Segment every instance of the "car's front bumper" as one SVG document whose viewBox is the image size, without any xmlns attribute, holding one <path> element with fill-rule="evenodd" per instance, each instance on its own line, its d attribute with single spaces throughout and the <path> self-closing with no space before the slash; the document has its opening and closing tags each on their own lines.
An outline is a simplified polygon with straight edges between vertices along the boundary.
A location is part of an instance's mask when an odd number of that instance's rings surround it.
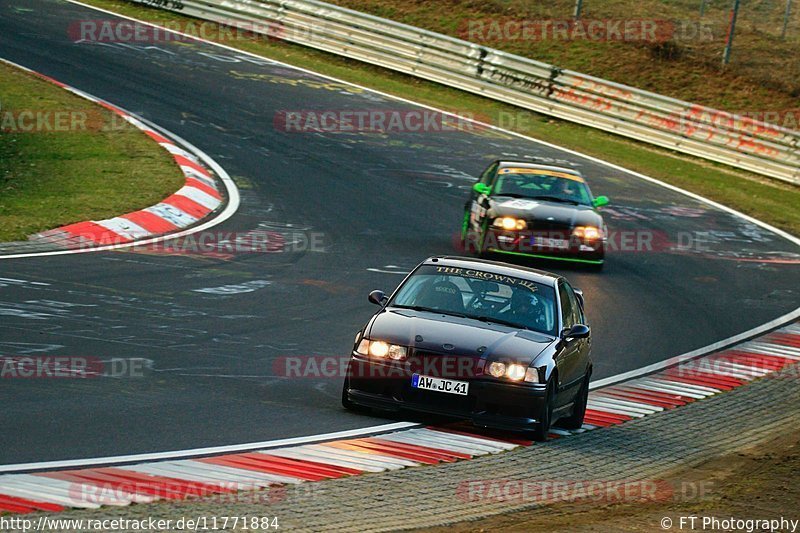
<svg viewBox="0 0 800 533">
<path fill-rule="evenodd" d="M 602 264 L 605 256 L 605 239 L 597 239 L 589 241 L 567 236 L 533 232 L 520 232 L 500 230 L 488 228 L 484 240 L 483 250 L 489 252 L 496 252 L 538 258 L 572 260 L 596 264 Z M 544 244 L 542 239 L 550 239 L 544 242 L 563 242 L 565 246 L 557 246 Z"/>
<path fill-rule="evenodd" d="M 440 415 L 469 420 L 478 427 L 520 431 L 533 429 L 537 425 L 545 402 L 546 392 L 544 385 L 503 381 L 485 375 L 468 378 L 452 378 L 469 383 L 468 395 L 460 395 L 419 389 L 411 386 L 411 373 L 402 376 L 386 372 L 390 365 L 352 357 L 349 368 L 347 397 L 353 403 L 363 406 L 392 411 L 407 410 Z M 354 363 L 360 371 L 353 372 Z"/>
</svg>

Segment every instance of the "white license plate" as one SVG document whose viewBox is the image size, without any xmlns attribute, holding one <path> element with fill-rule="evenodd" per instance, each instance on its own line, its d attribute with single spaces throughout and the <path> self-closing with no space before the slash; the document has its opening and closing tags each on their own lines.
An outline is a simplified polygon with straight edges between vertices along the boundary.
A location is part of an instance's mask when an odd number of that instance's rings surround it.
<svg viewBox="0 0 800 533">
<path fill-rule="evenodd" d="M 411 383 L 412 387 L 427 390 L 460 395 L 468 395 L 468 382 L 452 380 L 413 374 Z"/>
<path fill-rule="evenodd" d="M 565 249 L 569 248 L 569 241 L 564 239 L 549 238 L 543 237 L 535 237 L 535 243 L 537 246 L 551 248 L 561 249 Z"/>
</svg>

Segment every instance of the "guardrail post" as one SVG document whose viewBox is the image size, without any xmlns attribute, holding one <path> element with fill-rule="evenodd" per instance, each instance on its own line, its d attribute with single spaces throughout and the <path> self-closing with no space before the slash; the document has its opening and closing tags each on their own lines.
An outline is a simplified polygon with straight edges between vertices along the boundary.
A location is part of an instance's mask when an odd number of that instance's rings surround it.
<svg viewBox="0 0 800 533">
<path fill-rule="evenodd" d="M 792 0 L 787 0 L 786 3 L 783 26 L 781 35 L 782 39 L 785 39 L 790 16 L 791 12 L 791 8 Z"/>
<path fill-rule="evenodd" d="M 574 12 L 574 16 L 575 20 L 580 19 L 582 10 L 583 2 L 583 0 L 576 0 L 576 3 Z"/>
<path fill-rule="evenodd" d="M 728 65 L 730 61 L 730 58 L 738 13 L 740 5 L 740 0 L 734 0 L 734 5 L 731 14 L 726 46 L 723 53 L 723 65 Z"/>
<path fill-rule="evenodd" d="M 553 66 L 550 71 L 549 84 L 547 88 L 547 92 L 545 97 L 549 99 L 555 90 L 556 78 L 562 74 L 563 69 Z"/>
</svg>

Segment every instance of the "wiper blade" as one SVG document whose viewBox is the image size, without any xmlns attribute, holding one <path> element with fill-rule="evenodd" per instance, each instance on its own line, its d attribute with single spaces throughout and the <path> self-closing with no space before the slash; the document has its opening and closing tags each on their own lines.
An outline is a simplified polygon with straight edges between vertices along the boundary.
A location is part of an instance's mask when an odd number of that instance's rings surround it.
<svg viewBox="0 0 800 533">
<path fill-rule="evenodd" d="M 483 315 L 479 316 L 469 316 L 469 318 L 473 318 L 480 321 L 485 322 L 490 322 L 517 328 L 526 330 L 531 329 L 526 326 L 513 322 L 505 320 L 486 316 Z"/>
<path fill-rule="evenodd" d="M 394 305 L 393 307 L 397 308 L 436 313 L 463 318 L 468 318 L 468 316 L 462 313 L 451 311 L 430 308 L 422 306 L 395 305 Z"/>
<path fill-rule="evenodd" d="M 563 198 L 559 197 L 549 196 L 538 196 L 534 198 L 540 200 L 559 202 L 562 203 L 572 203 L 570 204 L 580 205 L 580 202 L 573 200 Z"/>
<path fill-rule="evenodd" d="M 515 198 L 531 198 L 531 196 L 515 193 L 497 193 L 492 196 L 494 197 L 501 196 Z"/>
</svg>

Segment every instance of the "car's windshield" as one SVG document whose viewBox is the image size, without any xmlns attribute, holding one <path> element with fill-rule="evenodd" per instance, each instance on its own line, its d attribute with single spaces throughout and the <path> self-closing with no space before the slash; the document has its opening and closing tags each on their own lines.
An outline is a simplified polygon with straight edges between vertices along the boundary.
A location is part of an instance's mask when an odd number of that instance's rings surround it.
<svg viewBox="0 0 800 533">
<path fill-rule="evenodd" d="M 518 197 L 546 199 L 552 201 L 561 201 L 587 205 L 591 205 L 591 195 L 582 178 L 576 175 L 556 171 L 524 168 L 502 168 L 499 172 L 491 195 L 506 195 Z"/>
<path fill-rule="evenodd" d="M 432 311 L 514 326 L 523 329 L 529 329 L 553 335 L 556 328 L 555 293 L 552 287 L 524 279 L 474 269 L 432 265 L 426 265 L 419 268 L 403 285 L 389 304 L 390 306 Z"/>
</svg>

